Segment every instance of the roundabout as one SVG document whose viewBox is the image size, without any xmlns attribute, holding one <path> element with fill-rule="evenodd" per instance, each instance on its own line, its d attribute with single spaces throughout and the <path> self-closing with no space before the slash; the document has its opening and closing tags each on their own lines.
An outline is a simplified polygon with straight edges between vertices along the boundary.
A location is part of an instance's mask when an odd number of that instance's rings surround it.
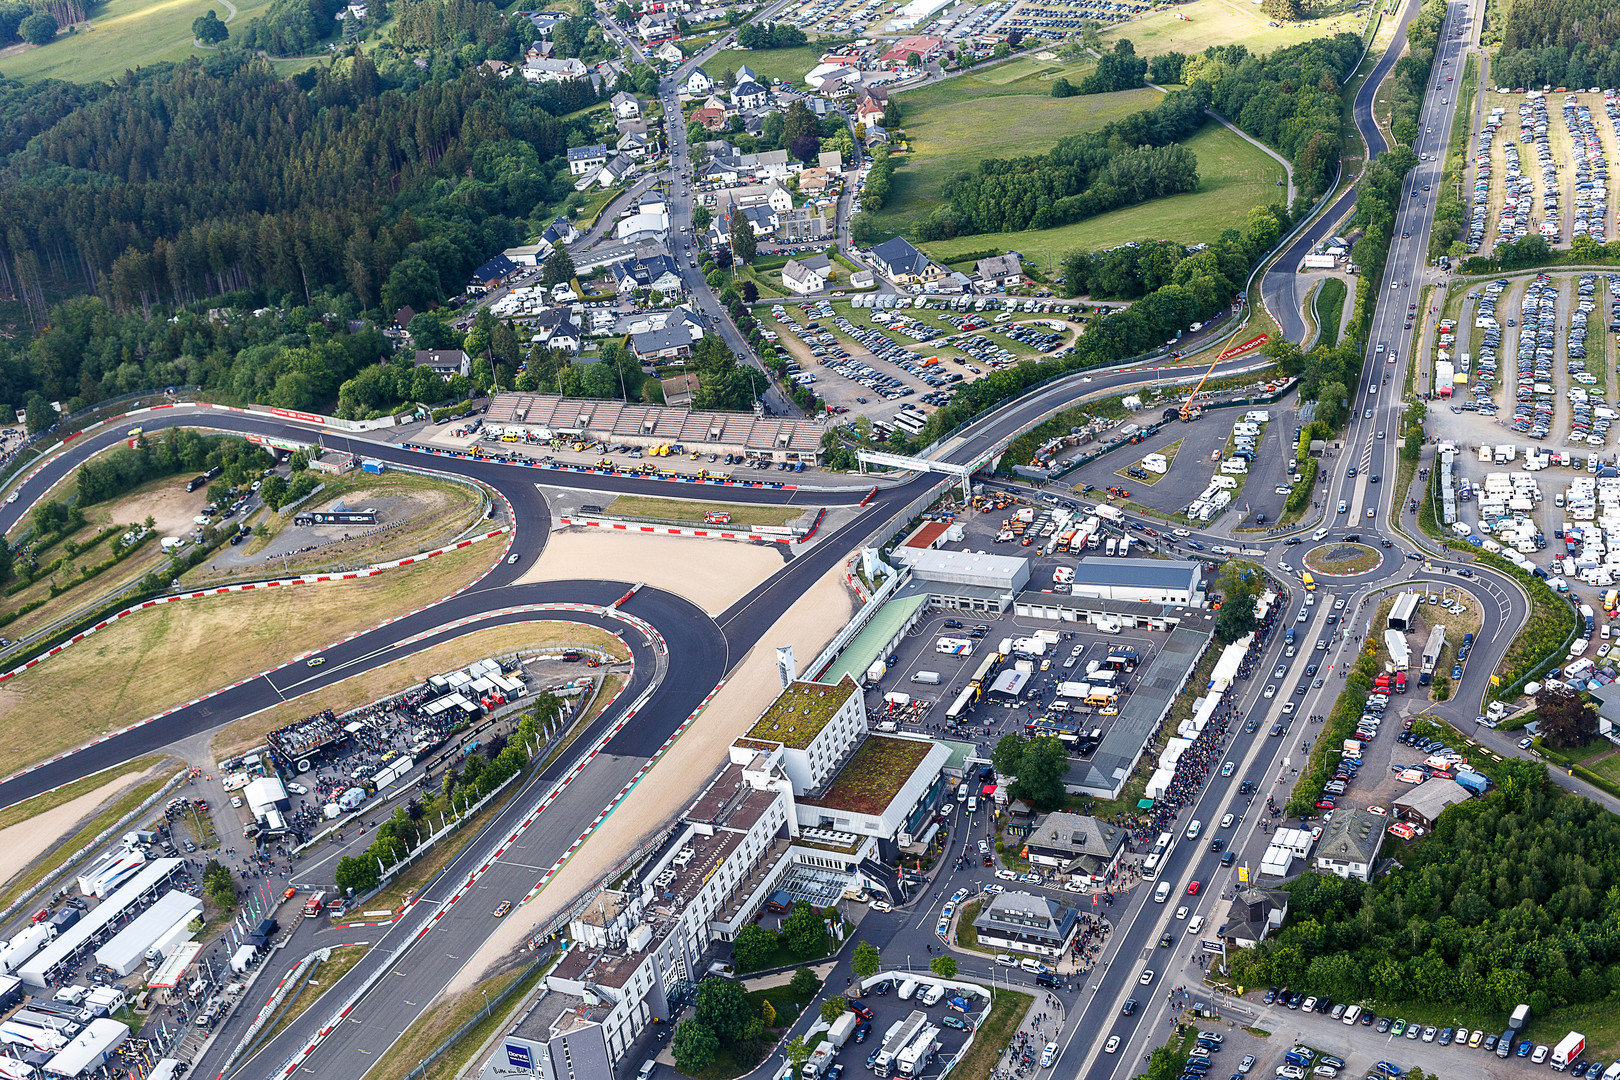
<svg viewBox="0 0 1620 1080">
<path fill-rule="evenodd" d="M 1307 551 L 1302 558 L 1305 569 L 1323 577 L 1346 579 L 1365 576 L 1376 572 L 1384 562 L 1383 553 L 1377 548 L 1360 542 L 1339 541 L 1322 544 Z"/>
</svg>

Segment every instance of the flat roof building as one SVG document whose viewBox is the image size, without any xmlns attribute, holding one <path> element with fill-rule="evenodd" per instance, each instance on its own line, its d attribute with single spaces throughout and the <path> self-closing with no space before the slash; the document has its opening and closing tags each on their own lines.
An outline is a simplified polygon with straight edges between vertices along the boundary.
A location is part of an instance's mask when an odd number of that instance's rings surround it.
<svg viewBox="0 0 1620 1080">
<path fill-rule="evenodd" d="M 117 976 L 124 977 L 137 970 L 151 949 L 171 948 L 176 944 L 193 936 L 186 928 L 190 921 L 202 917 L 203 907 L 201 899 L 177 890 L 171 890 L 105 944 L 96 950 L 95 960 L 114 971 Z"/>
<path fill-rule="evenodd" d="M 1440 815 L 1449 807 L 1465 801 L 1471 797 L 1471 793 L 1453 780 L 1431 778 L 1416 786 L 1406 795 L 1393 801 L 1394 817 L 1431 829 Z"/>
<path fill-rule="evenodd" d="M 1154 604 L 1202 605 L 1204 597 L 1201 587 L 1202 566 L 1193 561 L 1126 558 L 1085 557 L 1079 560 L 1070 589 L 1071 595 Z"/>
<path fill-rule="evenodd" d="M 818 788 L 829 779 L 868 730 L 863 696 L 853 678 L 846 675 L 835 685 L 798 681 L 791 683 L 754 724 L 742 740 L 759 750 L 775 745 L 780 747 L 779 763 L 797 791 L 805 792 Z"/>
<path fill-rule="evenodd" d="M 909 566 L 915 578 L 928 583 L 960 584 L 993 588 L 1015 596 L 1029 581 L 1029 562 L 1027 558 L 986 554 L 968 551 L 948 551 L 929 548 L 899 547 L 889 555 L 892 561 Z"/>
<path fill-rule="evenodd" d="M 641 447 L 677 443 L 701 453 L 735 453 L 777 461 L 819 462 L 823 427 L 810 421 L 756 416 L 752 413 L 707 411 L 519 392 L 493 395 L 485 419 L 489 425 L 578 436 Z"/>
</svg>

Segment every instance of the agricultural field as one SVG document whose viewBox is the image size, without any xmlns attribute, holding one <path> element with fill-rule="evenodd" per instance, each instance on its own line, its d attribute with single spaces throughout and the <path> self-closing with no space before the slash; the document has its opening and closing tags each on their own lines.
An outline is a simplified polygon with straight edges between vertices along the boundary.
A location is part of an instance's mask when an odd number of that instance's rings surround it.
<svg viewBox="0 0 1620 1080">
<path fill-rule="evenodd" d="M 733 73 L 742 66 L 748 66 L 762 79 L 774 81 L 783 79 L 801 91 L 805 89 L 804 76 L 816 66 L 825 48 L 813 43 L 804 47 L 761 50 L 724 49 L 704 64 L 704 69 L 711 78 L 720 80 L 725 72 Z"/>
<path fill-rule="evenodd" d="M 1101 250 L 1134 240 L 1163 239 L 1184 243 L 1213 242 L 1226 228 L 1240 228 L 1251 209 L 1285 199 L 1285 190 L 1277 185 L 1286 177 L 1281 164 L 1234 132 L 1212 121 L 1184 144 L 1198 157 L 1200 183 L 1197 191 L 1155 200 L 1054 229 L 968 235 L 921 245 L 927 255 L 947 264 L 967 253 L 995 249 L 1019 251 L 1025 263 L 1054 274 L 1063 255 L 1070 250 Z"/>
<path fill-rule="evenodd" d="M 221 0 L 111 0 L 98 7 L 90 22 L 60 35 L 56 41 L 39 48 L 17 45 L 0 52 L 0 74 L 26 82 L 51 78 L 83 83 L 106 81 L 135 68 L 202 54 L 192 43 L 191 23 L 211 9 L 228 24 L 234 35 L 269 8 L 269 0 L 249 0 L 235 4 Z"/>
<path fill-rule="evenodd" d="M 1240 44 L 1257 54 L 1267 54 L 1279 48 L 1342 32 L 1363 32 L 1371 6 L 1360 0 L 1333 0 L 1311 5 L 1317 16 L 1304 22 L 1279 24 L 1264 13 L 1260 7 L 1234 0 L 1191 0 L 1107 29 L 1100 34 L 1106 48 L 1119 38 L 1130 38 L 1140 55 L 1151 56 L 1168 52 L 1199 53 L 1212 46 Z"/>
</svg>

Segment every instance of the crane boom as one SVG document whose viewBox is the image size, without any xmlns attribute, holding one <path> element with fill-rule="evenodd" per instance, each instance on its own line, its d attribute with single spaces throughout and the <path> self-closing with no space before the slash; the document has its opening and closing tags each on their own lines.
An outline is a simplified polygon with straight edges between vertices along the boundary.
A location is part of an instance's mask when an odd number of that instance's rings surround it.
<svg viewBox="0 0 1620 1080">
<path fill-rule="evenodd" d="M 1198 394 L 1220 361 L 1235 344 L 1236 338 L 1243 330 L 1243 324 L 1240 323 L 1229 340 L 1227 346 L 1220 351 L 1183 403 L 1180 412 L 1180 421 L 1187 422 L 1196 419 L 1202 412 L 1193 405 Z"/>
</svg>

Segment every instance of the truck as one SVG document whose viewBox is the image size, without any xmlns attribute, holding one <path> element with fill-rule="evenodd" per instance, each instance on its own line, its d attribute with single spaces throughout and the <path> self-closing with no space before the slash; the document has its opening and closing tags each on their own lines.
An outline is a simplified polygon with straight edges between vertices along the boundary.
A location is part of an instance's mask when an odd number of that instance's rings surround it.
<svg viewBox="0 0 1620 1080">
<path fill-rule="evenodd" d="M 1527 1026 L 1530 1013 L 1530 1007 L 1524 1003 L 1516 1005 L 1510 1016 L 1509 1027 L 1513 1032 L 1520 1032 Z"/>
<path fill-rule="evenodd" d="M 941 683 L 941 675 L 937 672 L 920 670 L 912 674 L 910 678 L 910 682 L 918 684 L 937 685 Z"/>
<path fill-rule="evenodd" d="M 859 1019 L 854 1012 L 846 1011 L 839 1016 L 832 1024 L 828 1034 L 827 1041 L 833 1048 L 834 1052 L 843 1048 L 857 1025 Z"/>
<path fill-rule="evenodd" d="M 927 1024 L 927 1015 L 919 1010 L 914 1010 L 902 1021 L 896 1021 L 887 1031 L 873 1063 L 874 1074 L 881 1080 L 892 1076 L 896 1059 L 900 1051 L 908 1046 L 918 1031 Z"/>
<path fill-rule="evenodd" d="M 320 915 L 325 894 L 323 891 L 315 891 L 306 901 L 302 910 L 302 917 L 306 919 L 316 918 Z"/>
<path fill-rule="evenodd" d="M 1394 677 L 1394 686 L 1396 694 L 1403 694 L 1407 692 L 1405 672 L 1397 671 Z"/>
<path fill-rule="evenodd" d="M 1577 1032 L 1571 1031 L 1553 1048 L 1550 1060 L 1551 1067 L 1556 1071 L 1565 1071 L 1568 1067 L 1584 1050 L 1584 1035 Z"/>
<path fill-rule="evenodd" d="M 1487 780 L 1482 774 L 1472 771 L 1455 771 L 1453 777 L 1456 783 L 1476 795 L 1483 795 L 1487 787 Z"/>
<path fill-rule="evenodd" d="M 925 1024 L 908 1045 L 896 1055 L 895 1070 L 897 1076 L 906 1078 L 919 1077 L 932 1060 L 940 1045 L 937 1039 L 940 1030 L 933 1024 Z"/>
<path fill-rule="evenodd" d="M 800 1075 L 803 1080 L 819 1080 L 829 1069 L 836 1054 L 825 1042 L 817 1047 L 802 1067 Z"/>
</svg>

